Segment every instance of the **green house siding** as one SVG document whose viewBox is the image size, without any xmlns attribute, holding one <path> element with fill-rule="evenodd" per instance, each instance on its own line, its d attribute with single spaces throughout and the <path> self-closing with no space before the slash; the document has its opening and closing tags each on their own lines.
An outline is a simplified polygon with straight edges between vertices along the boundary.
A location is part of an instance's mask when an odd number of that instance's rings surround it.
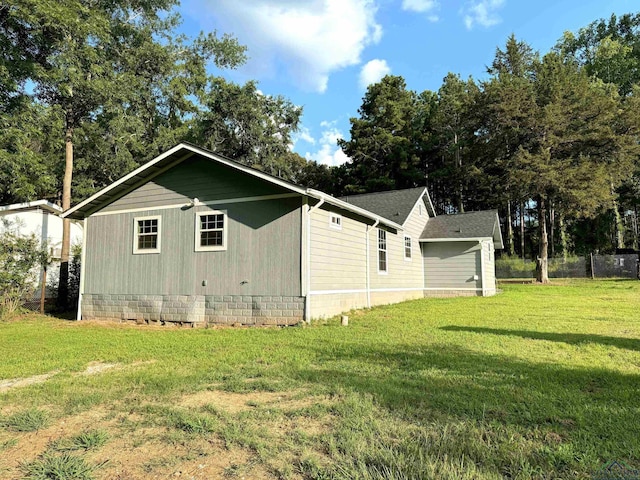
<svg viewBox="0 0 640 480">
<path fill-rule="evenodd" d="M 274 185 L 231 169 L 225 166 L 200 157 L 195 156 L 186 160 L 179 165 L 164 172 L 148 182 L 102 208 L 100 212 L 109 212 L 141 208 L 151 208 L 163 205 L 178 204 L 196 198 L 202 201 L 220 200 L 287 193 L 284 189 Z"/>
<path fill-rule="evenodd" d="M 195 207 L 186 209 L 175 208 L 89 217 L 87 243 L 85 292 L 111 294 L 224 295 L 300 295 L 300 240 L 301 214 L 299 197 L 282 199 Z M 222 211 L 227 214 L 227 250 L 195 252 L 195 212 Z M 161 217 L 161 252 L 156 254 L 133 254 L 134 218 L 156 215 Z"/>
<path fill-rule="evenodd" d="M 157 176 L 151 181 L 126 194 L 87 218 L 82 312 L 84 318 L 109 318 L 147 320 L 258 324 L 292 324 L 302 320 L 304 312 L 301 276 L 301 258 L 302 198 L 279 187 L 202 158 L 193 158 Z M 196 251 L 196 214 L 215 211 L 225 213 L 226 248 L 218 251 Z M 160 217 L 159 253 L 134 253 L 135 219 L 142 217 Z M 191 202 L 195 197 L 199 200 L 194 207 Z"/>
</svg>

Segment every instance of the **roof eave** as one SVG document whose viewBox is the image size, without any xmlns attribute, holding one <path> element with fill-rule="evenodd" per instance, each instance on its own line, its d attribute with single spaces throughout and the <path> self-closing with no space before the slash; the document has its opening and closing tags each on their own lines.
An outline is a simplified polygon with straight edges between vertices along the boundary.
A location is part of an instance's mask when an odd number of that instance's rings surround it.
<svg viewBox="0 0 640 480">
<path fill-rule="evenodd" d="M 61 214 L 63 211 L 61 207 L 46 200 L 35 200 L 37 201 L 26 202 L 15 204 L 0 206 L 0 212 L 10 212 L 14 211 L 27 210 L 33 208 L 38 208 L 49 211 L 56 214 Z"/>
<path fill-rule="evenodd" d="M 84 201 L 62 213 L 61 217 L 65 218 L 68 217 L 81 219 L 87 216 L 87 212 L 82 210 L 88 205 L 104 196 L 111 191 L 127 182 L 135 177 L 140 176 L 140 181 L 144 180 L 145 176 L 141 175 L 167 158 L 181 150 L 185 150 L 214 160 L 231 168 L 238 170 L 274 184 L 291 191 L 303 195 L 307 194 L 305 189 L 254 169 L 237 163 L 191 144 L 181 143 L 160 155 L 113 183 L 104 188 Z"/>
<path fill-rule="evenodd" d="M 319 200 L 323 200 L 328 203 L 343 209 L 372 220 L 379 223 L 400 231 L 404 230 L 403 226 L 371 212 L 365 209 L 353 205 L 347 202 L 338 199 L 321 191 L 310 188 L 306 188 L 306 195 Z"/>
</svg>

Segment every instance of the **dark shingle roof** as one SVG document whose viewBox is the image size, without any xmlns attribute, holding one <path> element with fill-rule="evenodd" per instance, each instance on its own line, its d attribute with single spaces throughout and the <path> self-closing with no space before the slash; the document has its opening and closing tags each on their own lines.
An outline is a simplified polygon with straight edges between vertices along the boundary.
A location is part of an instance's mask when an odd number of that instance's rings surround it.
<svg viewBox="0 0 640 480">
<path fill-rule="evenodd" d="M 412 209 L 425 190 L 425 186 L 416 188 L 406 189 L 339 197 L 339 199 L 369 211 L 401 225 L 405 222 Z"/>
<path fill-rule="evenodd" d="M 486 211 L 471 212 L 452 215 L 442 215 L 429 219 L 425 228 L 421 236 L 421 240 L 448 239 L 459 239 L 489 237 L 493 237 L 497 247 L 502 249 L 502 241 L 499 222 L 498 219 L 497 210 L 490 210 Z"/>
</svg>

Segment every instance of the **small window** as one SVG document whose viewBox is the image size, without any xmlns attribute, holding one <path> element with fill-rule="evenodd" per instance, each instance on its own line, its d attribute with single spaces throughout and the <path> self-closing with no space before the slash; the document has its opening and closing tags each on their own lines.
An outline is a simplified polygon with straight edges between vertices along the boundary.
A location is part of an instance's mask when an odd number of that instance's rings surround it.
<svg viewBox="0 0 640 480">
<path fill-rule="evenodd" d="M 195 251 L 207 251 L 226 250 L 227 246 L 226 235 L 226 226 L 227 220 L 225 212 L 213 211 L 196 213 L 195 238 Z"/>
<path fill-rule="evenodd" d="M 342 219 L 341 215 L 337 214 L 331 212 L 329 218 L 329 223 L 330 227 L 336 229 L 341 230 L 342 228 Z"/>
<path fill-rule="evenodd" d="M 387 273 L 387 250 L 386 231 L 378 229 L 378 269 L 379 273 Z"/>
<path fill-rule="evenodd" d="M 133 254 L 160 253 L 161 241 L 161 216 L 151 216 L 149 217 L 138 217 L 134 218 Z"/>
<path fill-rule="evenodd" d="M 422 216 L 423 214 L 423 210 L 422 203 L 421 203 L 417 206 L 419 206 L 419 216 Z"/>
<path fill-rule="evenodd" d="M 404 239 L 404 256 L 405 260 L 410 261 L 412 258 L 412 240 L 410 236 L 405 236 Z"/>
</svg>

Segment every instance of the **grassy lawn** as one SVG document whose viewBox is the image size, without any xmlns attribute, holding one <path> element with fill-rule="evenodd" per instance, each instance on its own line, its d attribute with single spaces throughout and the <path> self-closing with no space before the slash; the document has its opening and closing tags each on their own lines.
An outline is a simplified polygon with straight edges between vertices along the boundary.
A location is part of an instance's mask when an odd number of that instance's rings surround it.
<svg viewBox="0 0 640 480">
<path fill-rule="evenodd" d="M 341 327 L 336 319 L 306 327 L 275 329 L 183 329 L 66 321 L 33 315 L 0 324 L 0 478 L 93 478 L 97 479 L 190 478 L 480 479 L 589 478 L 606 461 L 617 460 L 640 469 L 640 281 L 574 281 L 550 286 L 504 285 L 502 294 L 491 298 L 427 299 L 351 313 L 349 327 Z M 42 375 L 30 385 L 8 386 L 8 380 Z"/>
</svg>

